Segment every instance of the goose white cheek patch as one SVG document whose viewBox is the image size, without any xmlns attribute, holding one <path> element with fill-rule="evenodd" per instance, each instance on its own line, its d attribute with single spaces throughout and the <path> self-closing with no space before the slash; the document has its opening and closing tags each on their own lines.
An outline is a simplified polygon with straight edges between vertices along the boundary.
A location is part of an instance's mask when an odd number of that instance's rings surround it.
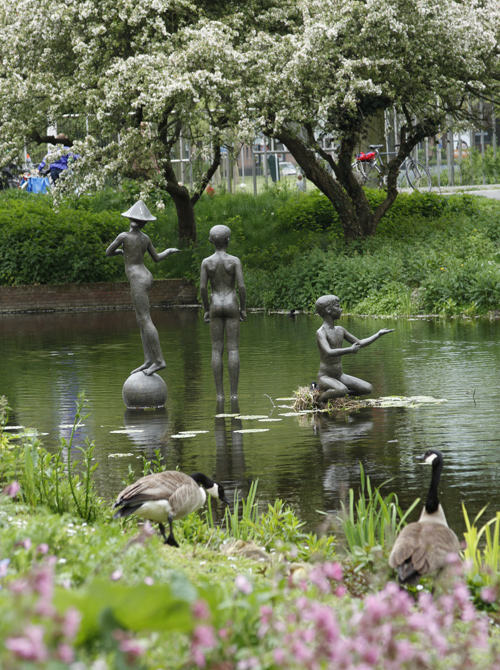
<svg viewBox="0 0 500 670">
<path fill-rule="evenodd" d="M 214 485 L 209 489 L 207 489 L 207 492 L 210 496 L 215 498 L 219 498 L 219 491 L 218 486 L 215 482 Z"/>
</svg>

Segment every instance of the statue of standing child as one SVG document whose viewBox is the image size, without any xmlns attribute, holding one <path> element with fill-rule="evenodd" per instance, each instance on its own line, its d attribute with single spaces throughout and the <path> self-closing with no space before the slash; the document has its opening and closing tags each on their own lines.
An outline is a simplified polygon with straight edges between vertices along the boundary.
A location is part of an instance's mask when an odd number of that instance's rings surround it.
<svg viewBox="0 0 500 670">
<path fill-rule="evenodd" d="M 146 375 L 151 376 L 157 371 L 166 367 L 162 353 L 157 329 L 154 325 L 151 318 L 148 292 L 153 284 L 153 276 L 144 264 L 143 259 L 147 251 L 154 261 L 158 262 L 170 255 L 179 251 L 177 248 L 169 248 L 158 254 L 150 239 L 142 230 L 148 221 L 155 221 L 156 217 L 151 214 L 143 201 L 139 200 L 126 212 L 121 215 L 130 219 L 130 230 L 119 234 L 106 250 L 106 256 L 123 255 L 125 264 L 125 272 L 130 284 L 132 301 L 140 331 L 144 354 L 144 363 L 130 373 L 133 374 L 141 371 Z"/>
<path fill-rule="evenodd" d="M 224 333 L 226 336 L 231 399 L 236 400 L 240 366 L 239 351 L 239 321 L 246 321 L 246 294 L 241 263 L 238 257 L 227 254 L 231 231 L 226 225 L 216 225 L 210 231 L 209 240 L 215 247 L 215 254 L 204 259 L 201 266 L 200 289 L 204 310 L 204 322 L 209 323 L 212 343 L 212 365 L 218 401 L 224 400 L 223 379 L 223 369 Z M 211 288 L 211 297 L 209 302 L 208 289 L 208 282 Z M 235 283 L 238 288 L 238 298 L 235 289 Z"/>
<path fill-rule="evenodd" d="M 352 395 L 358 396 L 369 394 L 374 390 L 371 384 L 353 376 L 347 375 L 343 372 L 341 359 L 342 355 L 358 353 L 359 349 L 369 345 L 383 335 L 391 332 L 395 329 L 382 329 L 372 336 L 366 339 L 360 340 L 340 326 L 335 326 L 335 320 L 339 319 L 342 313 L 339 297 L 333 295 L 324 295 L 316 301 L 316 311 L 323 319 L 323 325 L 317 330 L 316 338 L 320 356 L 320 365 L 318 375 L 318 387 L 323 392 L 319 399 L 322 404 L 330 399 Z M 341 347 L 344 339 L 351 343 L 351 347 Z"/>
</svg>

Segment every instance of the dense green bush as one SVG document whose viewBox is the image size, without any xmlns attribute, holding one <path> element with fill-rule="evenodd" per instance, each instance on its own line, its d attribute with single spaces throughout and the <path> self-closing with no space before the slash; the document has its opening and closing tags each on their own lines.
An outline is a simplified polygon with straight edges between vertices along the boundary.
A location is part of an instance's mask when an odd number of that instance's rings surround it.
<svg viewBox="0 0 500 670">
<path fill-rule="evenodd" d="M 344 241 L 339 221 L 326 197 L 316 192 L 300 194 L 284 189 L 270 189 L 256 196 L 250 194 L 203 196 L 196 206 L 198 244 L 157 264 L 145 258 L 155 278 L 184 277 L 198 283 L 201 260 L 214 252 L 208 238 L 211 226 L 223 223 L 233 230 L 229 252 L 238 256 L 243 264 L 249 306 L 273 309 L 312 309 L 319 295 L 332 292 L 339 295 L 345 308 L 355 313 L 403 315 L 412 313 L 483 314 L 500 306 L 500 228 L 498 224 L 498 203 L 486 202 L 469 195 L 401 194 L 379 225 L 376 236 L 348 244 Z M 75 196 L 56 212 L 52 209 L 50 197 L 15 194 L 0 194 L 0 284 L 79 282 L 125 279 L 122 258 L 106 258 L 104 251 L 117 233 L 127 228 L 127 222 L 121 215 L 137 197 L 136 185 L 127 183 L 121 191 L 107 190 L 92 196 Z M 158 251 L 177 245 L 177 222 L 175 208 L 166 194 L 158 193 L 148 203 L 158 221 L 147 225 L 146 231 Z M 384 194 L 378 191 L 367 191 L 373 209 L 382 201 Z"/>
<path fill-rule="evenodd" d="M 103 212 L 99 215 L 88 212 L 64 208 L 56 212 L 52 207 L 51 200 L 45 196 L 27 196 L 0 200 L 0 285 L 69 283 L 105 281 L 121 278 L 123 271 L 123 263 L 119 264 L 105 256 L 104 251 L 109 242 L 123 229 L 123 222 L 115 212 Z"/>
</svg>

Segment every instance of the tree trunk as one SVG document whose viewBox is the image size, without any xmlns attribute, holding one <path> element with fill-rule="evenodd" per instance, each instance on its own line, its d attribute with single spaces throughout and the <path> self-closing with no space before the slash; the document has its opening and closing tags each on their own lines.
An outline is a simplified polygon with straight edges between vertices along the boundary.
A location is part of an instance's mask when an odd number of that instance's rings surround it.
<svg viewBox="0 0 500 670">
<path fill-rule="evenodd" d="M 335 162 L 326 153 L 322 156 L 331 166 L 334 171 L 336 179 L 319 161 L 316 154 L 318 147 L 307 146 L 307 142 L 290 131 L 283 130 L 276 134 L 276 138 L 284 144 L 292 154 L 304 172 L 307 179 L 313 183 L 328 197 L 338 214 L 346 241 L 350 241 L 371 236 L 375 234 L 379 221 L 392 204 L 397 195 L 397 191 L 395 187 L 388 189 L 386 200 L 373 212 L 362 186 L 353 174 L 351 166 L 352 156 L 354 152 L 354 138 L 350 141 L 346 141 L 340 152 L 339 160 Z"/>
<path fill-rule="evenodd" d="M 169 182 L 166 189 L 172 198 L 176 209 L 178 224 L 178 233 L 180 246 L 187 246 L 190 244 L 196 244 L 197 240 L 194 206 L 191 200 L 188 189 L 184 186 Z"/>
</svg>

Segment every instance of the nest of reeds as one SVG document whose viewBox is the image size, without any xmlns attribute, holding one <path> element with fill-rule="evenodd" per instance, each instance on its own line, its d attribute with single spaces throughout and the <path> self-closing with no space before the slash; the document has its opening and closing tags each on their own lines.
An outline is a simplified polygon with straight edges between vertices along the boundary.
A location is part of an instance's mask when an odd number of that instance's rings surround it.
<svg viewBox="0 0 500 670">
<path fill-rule="evenodd" d="M 320 398 L 322 394 L 321 390 L 305 386 L 297 389 L 293 394 L 294 398 L 293 409 L 298 412 L 303 411 L 324 411 L 328 412 L 343 411 L 348 412 L 357 410 L 368 405 L 366 402 L 356 397 L 352 397 L 348 396 L 334 399 L 330 399 L 325 403 L 320 402 Z"/>
</svg>

